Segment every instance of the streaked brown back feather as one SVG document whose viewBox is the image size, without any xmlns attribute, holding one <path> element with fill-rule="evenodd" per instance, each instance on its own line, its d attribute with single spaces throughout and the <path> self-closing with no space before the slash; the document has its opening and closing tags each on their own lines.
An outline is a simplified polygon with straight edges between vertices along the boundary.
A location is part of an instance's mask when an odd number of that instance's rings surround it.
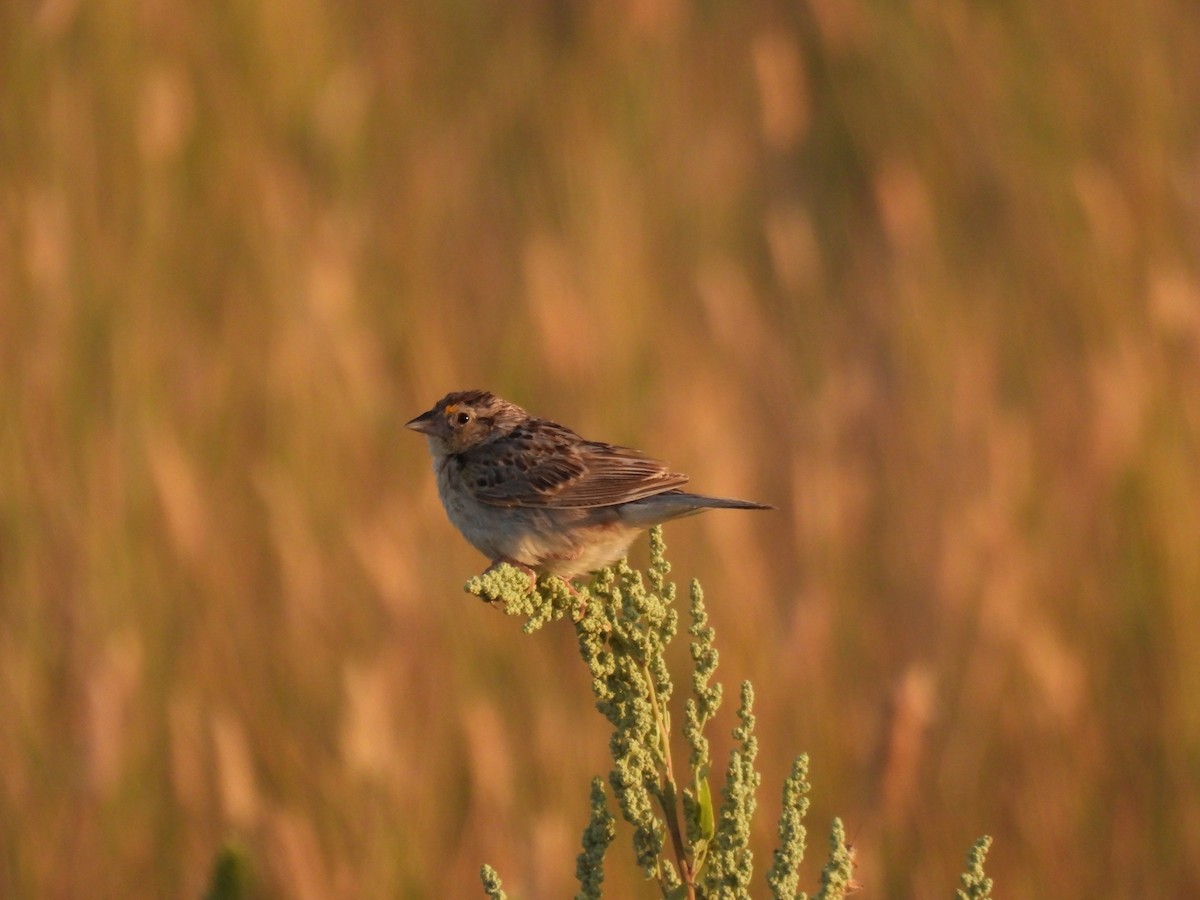
<svg viewBox="0 0 1200 900">
<path fill-rule="evenodd" d="M 687 476 L 671 472 L 665 463 L 645 456 L 638 450 L 585 440 L 570 429 L 544 419 L 522 424 L 502 438 L 458 455 L 465 485 L 479 501 L 495 506 L 550 508 L 592 508 L 629 502 L 677 488 L 688 482 Z"/>
</svg>

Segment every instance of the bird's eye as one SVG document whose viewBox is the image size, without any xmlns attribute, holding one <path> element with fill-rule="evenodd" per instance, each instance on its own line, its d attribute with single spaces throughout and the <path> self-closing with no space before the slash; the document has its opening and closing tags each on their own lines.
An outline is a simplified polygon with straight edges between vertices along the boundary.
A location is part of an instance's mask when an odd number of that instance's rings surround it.
<svg viewBox="0 0 1200 900">
<path fill-rule="evenodd" d="M 457 413 L 454 417 L 455 424 L 459 426 L 463 426 L 470 422 L 471 418 L 471 413 L 463 411 Z"/>
</svg>

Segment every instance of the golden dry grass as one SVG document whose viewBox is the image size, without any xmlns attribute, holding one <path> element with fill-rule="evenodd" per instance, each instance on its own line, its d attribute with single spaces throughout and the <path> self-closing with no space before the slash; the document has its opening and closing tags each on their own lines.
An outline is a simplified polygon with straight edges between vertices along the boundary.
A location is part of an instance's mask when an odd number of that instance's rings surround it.
<svg viewBox="0 0 1200 900">
<path fill-rule="evenodd" d="M 795 751 L 811 753 L 814 790 L 806 884 L 815 886 L 826 822 L 844 816 L 871 896 L 948 896 L 973 837 L 996 836 L 988 867 L 1004 897 L 1183 896 L 1200 893 L 1200 194 L 1200 19 L 1189 0 L 1120 4 L 841 3 L 388 4 L 263 0 L 247 4 L 49 0 L 0 8 L 0 897 L 198 896 L 224 840 L 243 842 L 269 893 L 296 898 L 475 896 L 484 860 L 522 897 L 568 896 L 591 775 L 606 771 L 605 734 L 566 628 L 531 637 L 459 591 L 482 562 L 451 530 L 438 506 L 422 443 L 398 425 L 453 387 L 485 386 L 594 436 L 645 447 L 692 474 L 699 488 L 776 502 L 774 515 L 711 514 L 667 530 L 677 575 L 705 582 L 727 685 L 755 681 L 761 746 L 760 869 L 768 862 L 779 788 Z M 612 896 L 644 896 L 622 834 L 608 873 Z"/>
</svg>

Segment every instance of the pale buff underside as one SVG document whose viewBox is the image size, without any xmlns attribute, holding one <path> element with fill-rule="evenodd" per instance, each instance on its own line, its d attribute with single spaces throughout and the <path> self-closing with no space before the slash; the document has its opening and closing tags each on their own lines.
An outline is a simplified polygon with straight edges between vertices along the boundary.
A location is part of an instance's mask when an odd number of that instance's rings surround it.
<svg viewBox="0 0 1200 900">
<path fill-rule="evenodd" d="M 542 572 L 569 579 L 608 566 L 625 556 L 631 544 L 641 531 L 652 525 L 699 512 L 708 507 L 722 504 L 720 500 L 675 492 L 656 495 L 630 503 L 590 508 L 554 508 L 502 507 L 481 503 L 459 486 L 451 486 L 447 465 L 435 465 L 439 494 L 450 521 L 474 547 L 491 560 L 516 562 Z"/>
</svg>

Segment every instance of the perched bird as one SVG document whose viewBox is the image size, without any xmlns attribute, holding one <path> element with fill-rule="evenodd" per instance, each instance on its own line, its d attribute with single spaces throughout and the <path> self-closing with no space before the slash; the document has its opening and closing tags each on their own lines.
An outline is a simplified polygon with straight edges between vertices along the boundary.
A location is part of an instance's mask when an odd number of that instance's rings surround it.
<svg viewBox="0 0 1200 900">
<path fill-rule="evenodd" d="M 570 429 L 546 419 L 534 417 L 520 407 L 482 390 L 449 393 L 432 408 L 406 423 L 406 427 L 426 435 L 433 459 L 439 495 L 451 523 L 495 565 L 507 561 L 532 572 L 552 574 L 568 579 L 603 568 L 624 557 L 639 532 L 659 523 L 713 508 L 772 509 L 764 504 L 688 493 L 680 489 L 689 479 L 637 450 L 584 439 Z"/>
</svg>

